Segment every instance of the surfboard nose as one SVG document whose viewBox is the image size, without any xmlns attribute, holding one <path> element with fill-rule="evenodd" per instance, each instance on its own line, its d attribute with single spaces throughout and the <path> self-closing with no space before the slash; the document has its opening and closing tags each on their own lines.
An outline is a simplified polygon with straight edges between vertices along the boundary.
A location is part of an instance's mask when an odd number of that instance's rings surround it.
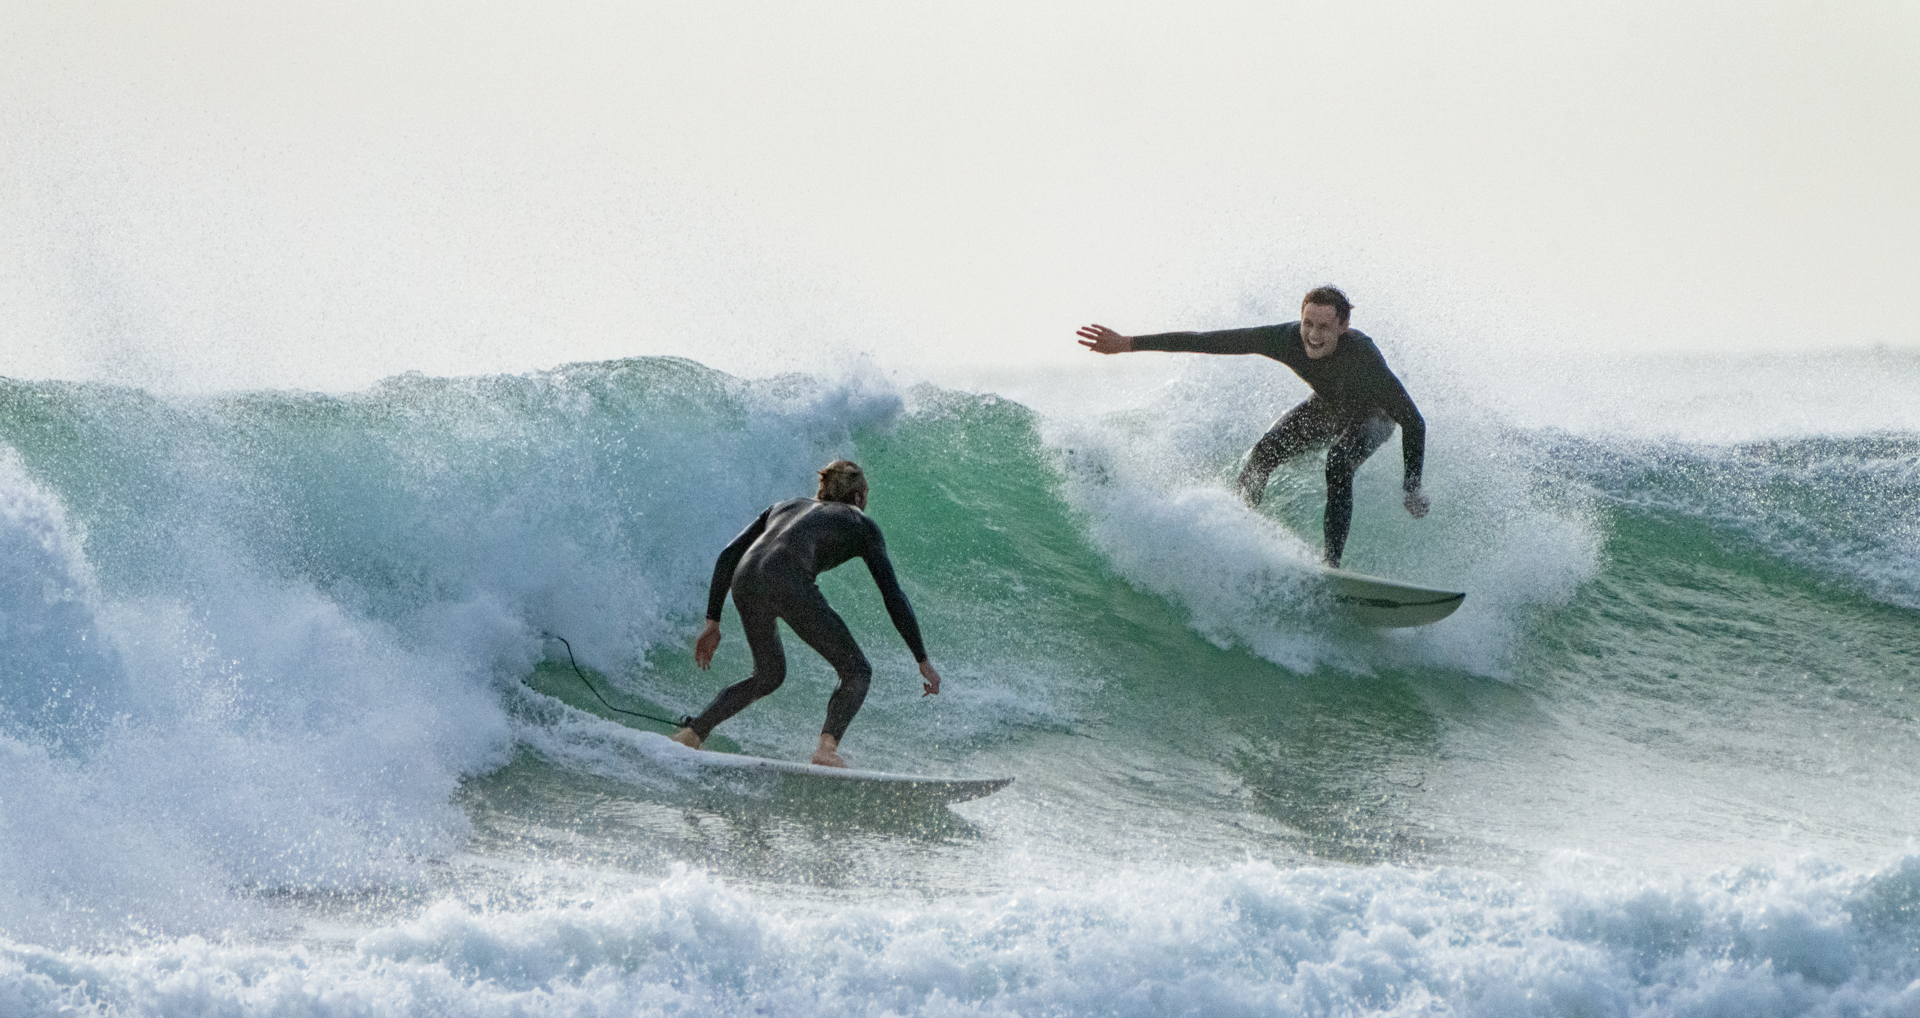
<svg viewBox="0 0 1920 1018">
<path fill-rule="evenodd" d="M 1450 616 L 1464 601 L 1465 593 L 1427 588 L 1376 577 L 1328 568 L 1323 573 L 1337 603 L 1361 624 L 1379 628 L 1406 628 L 1430 624 Z"/>
</svg>

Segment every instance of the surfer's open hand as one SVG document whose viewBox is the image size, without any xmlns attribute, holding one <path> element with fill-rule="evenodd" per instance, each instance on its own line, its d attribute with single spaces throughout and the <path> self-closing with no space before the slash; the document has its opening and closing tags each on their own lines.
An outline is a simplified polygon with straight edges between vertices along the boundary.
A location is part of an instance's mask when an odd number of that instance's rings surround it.
<svg viewBox="0 0 1920 1018">
<path fill-rule="evenodd" d="M 694 655 L 697 666 L 703 670 L 709 669 L 712 659 L 721 639 L 721 633 L 717 620 L 708 619 L 696 642 Z"/>
<path fill-rule="evenodd" d="M 1417 487 L 1406 493 L 1404 505 L 1411 516 L 1417 519 L 1422 518 L 1427 514 L 1430 508 L 1430 501 L 1422 489 Z"/>
<path fill-rule="evenodd" d="M 936 695 L 940 692 L 941 678 L 929 660 L 919 662 L 919 669 L 923 679 L 923 696 Z"/>
<path fill-rule="evenodd" d="M 1076 331 L 1080 345 L 1095 353 L 1110 354 L 1133 352 L 1133 341 L 1132 337 L 1121 334 L 1103 325 L 1091 324 L 1083 327 Z"/>
</svg>

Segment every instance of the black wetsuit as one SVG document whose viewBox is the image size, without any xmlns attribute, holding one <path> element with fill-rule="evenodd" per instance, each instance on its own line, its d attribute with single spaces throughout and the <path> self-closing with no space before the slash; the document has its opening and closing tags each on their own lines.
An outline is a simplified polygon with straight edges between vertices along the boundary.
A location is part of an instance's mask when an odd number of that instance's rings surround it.
<svg viewBox="0 0 1920 1018">
<path fill-rule="evenodd" d="M 784 619 L 797 636 L 828 660 L 839 676 L 839 684 L 830 699 L 823 733 L 840 740 L 866 697 L 872 669 L 843 620 L 830 606 L 814 581 L 817 575 L 856 557 L 864 558 L 894 624 L 918 662 L 927 659 L 915 616 L 890 564 L 878 525 L 852 504 L 797 498 L 770 506 L 720 553 L 711 579 L 707 619 L 718 621 L 731 588 L 754 662 L 751 677 L 726 687 L 689 726 L 703 741 L 717 725 L 783 684 L 786 662 L 774 619 Z"/>
<path fill-rule="evenodd" d="M 1328 446 L 1326 473 L 1328 491 L 1324 522 L 1327 563 L 1338 566 L 1351 522 L 1353 477 L 1361 464 L 1391 435 L 1395 422 L 1401 426 L 1405 491 L 1419 488 L 1423 463 L 1425 431 L 1423 418 L 1369 336 L 1351 329 L 1342 333 L 1332 354 L 1318 360 L 1307 356 L 1299 321 L 1278 325 L 1200 333 L 1182 332 L 1133 337 L 1134 350 L 1262 355 L 1283 362 L 1308 384 L 1315 394 L 1280 417 L 1254 447 L 1237 484 L 1248 504 L 1259 505 L 1270 473 L 1280 462 L 1319 446 Z"/>
</svg>

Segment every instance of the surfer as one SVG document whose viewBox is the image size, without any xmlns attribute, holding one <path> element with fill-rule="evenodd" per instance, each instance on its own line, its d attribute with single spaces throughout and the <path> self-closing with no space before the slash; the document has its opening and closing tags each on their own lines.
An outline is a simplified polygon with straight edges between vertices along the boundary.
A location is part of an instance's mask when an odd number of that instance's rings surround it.
<svg viewBox="0 0 1920 1018">
<path fill-rule="evenodd" d="M 1396 422 L 1402 430 L 1404 506 L 1415 519 L 1426 516 L 1430 504 L 1421 484 L 1425 431 L 1423 418 L 1371 339 L 1348 325 L 1353 305 L 1339 288 L 1323 285 L 1303 297 L 1300 321 L 1276 325 L 1198 333 L 1190 331 L 1128 337 L 1097 323 L 1077 329 L 1080 345 L 1100 354 L 1156 351 L 1262 355 L 1283 362 L 1309 385 L 1314 394 L 1281 416 L 1254 446 L 1238 479 L 1239 494 L 1251 507 L 1260 505 L 1270 473 L 1282 462 L 1313 449 L 1328 447 L 1326 471 L 1327 499 L 1324 518 L 1325 562 L 1334 568 L 1339 566 L 1352 517 L 1352 481 L 1360 465 L 1391 435 Z"/>
<path fill-rule="evenodd" d="M 707 670 L 721 638 L 718 621 L 730 588 L 754 662 L 751 677 L 724 688 L 706 709 L 671 738 L 697 750 L 716 726 L 782 685 L 787 662 L 774 620 L 780 619 L 833 666 L 840 680 L 829 700 L 826 720 L 812 763 L 845 768 L 837 747 L 867 694 L 872 668 L 842 619 L 827 602 L 815 582 L 817 576 L 857 556 L 865 560 L 894 625 L 913 654 L 923 678 L 923 696 L 939 694 L 941 678 L 926 654 L 914 613 L 894 574 L 878 524 L 864 514 L 869 488 L 859 465 L 838 459 L 820 471 L 817 496 L 780 502 L 766 509 L 720 553 L 713 570 L 705 625 L 695 644 L 695 664 Z"/>
</svg>

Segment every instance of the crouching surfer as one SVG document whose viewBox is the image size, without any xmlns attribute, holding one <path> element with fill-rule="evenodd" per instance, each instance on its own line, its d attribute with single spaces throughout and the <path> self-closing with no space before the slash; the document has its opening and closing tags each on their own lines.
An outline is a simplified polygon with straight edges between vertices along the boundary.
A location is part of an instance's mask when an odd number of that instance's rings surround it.
<svg viewBox="0 0 1920 1018">
<path fill-rule="evenodd" d="M 1423 417 L 1369 336 L 1349 327 L 1352 303 L 1338 287 L 1324 286 L 1309 291 L 1302 300 L 1300 321 L 1285 324 L 1199 333 L 1189 331 L 1129 337 L 1097 323 L 1077 330 L 1081 346 L 1100 354 L 1158 351 L 1237 355 L 1257 354 L 1282 362 L 1308 384 L 1314 394 L 1281 416 L 1255 445 L 1238 480 L 1239 495 L 1251 506 L 1259 506 L 1271 473 L 1280 463 L 1316 448 L 1327 447 L 1323 561 L 1332 568 L 1340 565 L 1352 518 L 1353 484 L 1358 467 L 1400 426 L 1402 438 L 1404 507 L 1416 520 L 1428 514 L 1430 502 L 1421 484 L 1426 431 Z"/>
<path fill-rule="evenodd" d="M 751 677 L 724 688 L 706 709 L 671 737 L 696 750 L 719 724 L 782 685 L 787 664 L 775 620 L 780 619 L 833 666 L 840 680 L 829 700 L 826 719 L 812 763 L 844 768 L 838 746 L 868 692 L 872 668 L 843 620 L 828 603 L 815 582 L 818 575 L 855 557 L 864 558 L 894 625 L 917 660 L 925 696 L 938 694 L 941 680 L 926 654 L 914 613 L 895 576 L 878 525 L 864 514 L 869 488 L 862 470 L 852 462 L 838 459 L 820 471 L 816 497 L 790 499 L 767 508 L 719 554 L 711 580 L 706 623 L 695 644 L 695 664 L 707 670 L 721 638 L 718 621 L 730 588 L 754 662 Z"/>
</svg>

